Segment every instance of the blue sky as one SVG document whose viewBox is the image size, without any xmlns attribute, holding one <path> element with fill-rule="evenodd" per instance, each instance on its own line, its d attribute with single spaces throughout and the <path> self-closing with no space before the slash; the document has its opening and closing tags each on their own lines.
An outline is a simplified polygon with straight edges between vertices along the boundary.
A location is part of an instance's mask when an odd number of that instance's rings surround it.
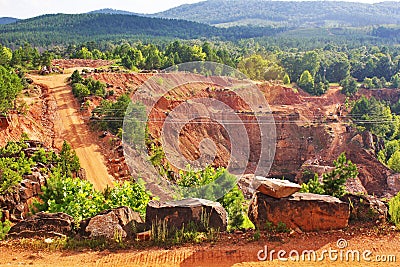
<svg viewBox="0 0 400 267">
<path fill-rule="evenodd" d="M 110 8 L 129 11 L 139 13 L 154 13 L 162 11 L 184 4 L 196 3 L 203 0 L 120 0 L 0 0 L 0 17 L 5 17 L 28 18 L 44 14 L 63 13 L 83 13 L 104 8 Z M 354 2 L 367 2 L 365 3 L 382 2 L 378 0 L 351 0 Z"/>
</svg>

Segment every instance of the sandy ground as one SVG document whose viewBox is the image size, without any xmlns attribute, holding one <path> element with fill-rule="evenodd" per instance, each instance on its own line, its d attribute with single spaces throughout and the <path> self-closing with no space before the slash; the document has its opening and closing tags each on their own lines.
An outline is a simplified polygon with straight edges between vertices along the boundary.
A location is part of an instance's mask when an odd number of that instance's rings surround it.
<svg viewBox="0 0 400 267">
<path fill-rule="evenodd" d="M 361 266 L 398 266 L 400 259 L 400 233 L 392 231 L 377 234 L 372 231 L 364 231 L 360 232 L 338 231 L 323 233 L 297 234 L 293 236 L 285 235 L 275 239 L 263 237 L 257 241 L 249 241 L 240 234 L 232 234 L 223 236 L 220 241 L 214 244 L 208 243 L 180 246 L 167 249 L 162 248 L 133 249 L 110 251 L 111 250 L 95 251 L 90 250 L 74 251 L 62 250 L 58 251 L 25 249 L 15 246 L 0 245 L 0 265 L 11 265 L 60 266 L 198 266 L 216 266 L 220 267 L 229 266 Z M 280 249 L 286 251 L 286 258 L 292 250 L 298 251 L 300 255 L 305 250 L 315 250 L 319 259 L 324 251 L 332 251 L 332 261 L 327 253 L 324 260 L 308 260 L 308 255 L 304 260 L 296 261 L 285 261 L 277 259 L 277 254 Z M 264 251 L 266 246 L 269 254 L 275 249 L 274 258 L 271 262 L 268 256 L 267 261 L 259 261 L 257 255 L 264 256 L 260 251 Z M 347 246 L 342 249 L 338 248 L 337 241 L 342 238 L 347 241 Z M 360 255 L 360 261 L 352 257 L 351 251 L 358 251 Z M 372 252 L 366 259 L 371 261 L 363 260 L 363 253 L 368 250 Z M 386 259 L 385 263 L 380 261 Z"/>
<path fill-rule="evenodd" d="M 58 140 L 55 142 L 57 146 L 61 146 L 64 139 L 68 141 L 75 150 L 80 159 L 81 165 L 86 171 L 86 175 L 88 180 L 93 183 L 95 188 L 101 190 L 105 188 L 108 185 L 112 186 L 113 182 L 113 178 L 108 174 L 106 166 L 104 162 L 104 158 L 100 151 L 100 147 L 96 143 L 94 139 L 93 133 L 91 133 L 79 113 L 79 104 L 74 97 L 69 86 L 67 84 L 67 80 L 73 70 L 69 70 L 64 74 L 41 76 L 31 75 L 30 77 L 36 83 L 45 85 L 49 87 L 49 93 L 53 95 L 57 103 L 58 108 L 59 122 L 55 122 L 55 130 L 57 133 Z"/>
</svg>

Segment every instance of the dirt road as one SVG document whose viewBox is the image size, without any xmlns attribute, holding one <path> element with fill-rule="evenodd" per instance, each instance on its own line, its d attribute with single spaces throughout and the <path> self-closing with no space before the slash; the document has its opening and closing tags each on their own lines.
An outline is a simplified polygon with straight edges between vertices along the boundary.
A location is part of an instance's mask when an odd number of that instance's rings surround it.
<svg viewBox="0 0 400 267">
<path fill-rule="evenodd" d="M 223 236 L 221 241 L 213 244 L 209 243 L 179 246 L 168 249 L 162 248 L 127 249 L 95 251 L 89 250 L 76 251 L 43 249 L 24 248 L 14 244 L 0 245 L 0 264 L 15 265 L 54 266 L 188 266 L 214 266 L 218 267 L 233 266 L 316 266 L 324 267 L 333 266 L 383 266 L 397 266 L 400 259 L 400 233 L 395 231 L 377 234 L 372 229 L 365 229 L 361 231 L 336 231 L 330 232 L 301 234 L 294 236 L 284 236 L 271 241 L 264 237 L 257 241 L 249 241 L 246 236 L 245 240 L 240 233 Z M 291 255 L 296 256 L 295 251 L 301 255 L 307 251 L 315 251 L 317 258 L 305 256 L 304 260 L 299 261 L 278 259 L 277 255 L 280 250 L 286 251 L 286 259 Z M 259 261 L 257 255 L 264 257 L 264 250 L 273 255 L 272 262 L 267 256 L 266 261 Z M 339 247 L 337 241 L 342 238 L 346 244 Z M 331 251 L 331 256 L 324 254 L 324 251 Z M 366 251 L 371 253 L 363 257 Z M 352 252 L 356 253 L 353 259 Z M 357 251 L 360 257 L 358 261 Z"/>
<path fill-rule="evenodd" d="M 33 79 L 35 83 L 44 85 L 49 87 L 49 92 L 55 99 L 57 103 L 59 121 L 55 122 L 56 139 L 54 143 L 57 148 L 61 147 L 63 140 L 69 142 L 79 157 L 81 165 L 86 171 L 86 175 L 88 180 L 93 183 L 94 187 L 99 190 L 105 189 L 107 185 L 113 186 L 113 178 L 109 175 L 99 146 L 95 142 L 94 137 L 81 117 L 79 113 L 79 104 L 74 97 L 69 86 L 67 84 L 67 80 L 73 70 L 67 70 L 65 74 L 52 75 L 46 76 L 32 75 L 28 76 Z"/>
</svg>

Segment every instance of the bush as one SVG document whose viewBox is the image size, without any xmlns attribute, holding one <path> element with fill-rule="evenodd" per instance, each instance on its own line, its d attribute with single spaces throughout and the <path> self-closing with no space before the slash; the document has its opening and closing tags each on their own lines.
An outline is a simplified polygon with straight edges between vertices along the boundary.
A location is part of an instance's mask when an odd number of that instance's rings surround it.
<svg viewBox="0 0 400 267">
<path fill-rule="evenodd" d="M 227 188 L 233 188 L 222 197 L 217 200 L 227 211 L 229 219 L 229 229 L 235 229 L 242 228 L 246 219 L 244 208 L 244 196 L 242 192 L 236 184 L 236 177 L 230 174 L 222 167 L 216 169 L 211 166 L 207 166 L 204 170 L 195 171 L 188 166 L 187 170 L 179 173 L 180 178 L 177 182 L 178 185 L 184 187 L 181 194 L 185 197 L 196 197 L 208 199 L 213 199 L 215 195 L 221 195 L 223 190 Z"/>
<path fill-rule="evenodd" d="M 358 174 L 357 167 L 351 161 L 347 159 L 343 152 L 334 163 L 335 168 L 330 172 L 322 174 L 322 183 L 319 182 L 319 178 L 317 174 L 315 174 L 314 178 L 310 180 L 307 184 L 302 184 L 301 192 L 304 192 L 320 194 L 325 194 L 340 198 L 342 196 L 345 194 L 345 184 L 347 179 L 356 178 Z"/>
<path fill-rule="evenodd" d="M 22 150 L 27 147 L 26 144 L 17 142 L 9 142 L 6 146 L 0 149 L 0 194 L 3 194 L 11 190 L 22 181 L 23 175 L 31 173 L 31 169 L 36 163 L 31 159 L 26 157 Z"/>
<path fill-rule="evenodd" d="M 346 78 L 340 82 L 340 84 L 342 87 L 342 88 L 341 92 L 346 95 L 349 96 L 353 95 L 358 92 L 358 87 L 357 83 L 355 79 L 351 77 L 348 77 Z"/>
<path fill-rule="evenodd" d="M 85 97 L 89 96 L 91 92 L 90 91 L 87 86 L 86 86 L 81 83 L 74 83 L 72 86 L 72 93 L 73 93 L 75 97 L 82 99 Z"/>
<path fill-rule="evenodd" d="M 399 193 L 389 201 L 389 211 L 390 219 L 399 229 L 400 227 L 400 193 Z"/>
<path fill-rule="evenodd" d="M 0 211 L 0 241 L 4 239 L 9 231 L 11 227 L 11 225 L 10 221 L 6 220 L 3 222 L 1 221 L 2 217 L 2 213 Z"/>
<path fill-rule="evenodd" d="M 59 169 L 56 169 L 47 181 L 47 185 L 42 188 L 42 193 L 40 196 L 40 202 L 36 202 L 33 207 L 32 211 L 63 212 L 72 216 L 78 222 L 84 219 L 94 216 L 100 212 L 105 210 L 122 206 L 126 206 L 144 215 L 147 204 L 150 200 L 150 196 L 146 191 L 143 185 L 139 183 L 125 182 L 121 184 L 116 183 L 114 188 L 109 188 L 102 192 L 94 189 L 93 185 L 88 181 L 75 178 L 65 177 Z"/>
</svg>

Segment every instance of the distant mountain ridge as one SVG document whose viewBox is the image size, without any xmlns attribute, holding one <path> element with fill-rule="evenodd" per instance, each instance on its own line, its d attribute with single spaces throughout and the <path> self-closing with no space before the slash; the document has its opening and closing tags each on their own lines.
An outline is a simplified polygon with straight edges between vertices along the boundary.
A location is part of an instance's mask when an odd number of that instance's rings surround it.
<svg viewBox="0 0 400 267">
<path fill-rule="evenodd" d="M 17 18 L 7 17 L 0 17 L 0 25 L 9 24 L 13 23 L 19 20 Z"/>
<path fill-rule="evenodd" d="M 141 15 L 143 14 L 131 12 L 130 11 L 118 10 L 110 8 L 104 8 L 106 9 L 101 9 L 88 12 L 88 14 L 109 14 L 126 15 Z"/>
<path fill-rule="evenodd" d="M 37 17 L 18 21 L 12 24 L 0 25 L 0 43 L 4 45 L 10 45 L 14 46 L 23 45 L 24 42 L 28 42 L 37 46 L 44 46 L 62 44 L 78 43 L 88 41 L 120 41 L 134 38 L 139 39 L 153 38 L 188 39 L 210 38 L 225 39 L 235 39 L 265 36 L 270 36 L 284 30 L 283 28 L 237 27 L 229 29 L 223 29 L 200 23 L 190 21 L 174 19 L 153 18 L 135 15 L 108 14 L 100 13 L 87 13 L 85 14 L 60 14 L 44 15 Z"/>
<path fill-rule="evenodd" d="M 197 3 L 184 5 L 153 15 L 157 17 L 182 19 L 220 26 L 250 25 L 275 25 L 293 27 L 316 26 L 320 27 L 331 26 L 364 26 L 382 24 L 400 24 L 400 2 L 385 2 L 374 4 L 370 4 L 354 2 L 328 1 L 282 1 L 260 0 L 209 0 Z"/>
</svg>

